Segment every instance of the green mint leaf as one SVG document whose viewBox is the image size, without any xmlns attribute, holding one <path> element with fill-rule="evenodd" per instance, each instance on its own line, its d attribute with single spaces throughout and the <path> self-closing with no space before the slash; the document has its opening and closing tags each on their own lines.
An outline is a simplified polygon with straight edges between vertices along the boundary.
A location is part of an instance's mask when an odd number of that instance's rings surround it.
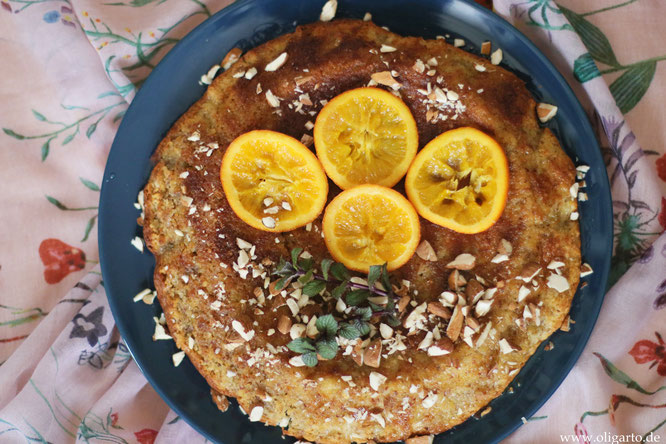
<svg viewBox="0 0 666 444">
<path fill-rule="evenodd" d="M 357 306 L 366 301 L 368 297 L 372 294 L 367 290 L 362 289 L 358 289 L 349 292 L 346 296 L 346 301 L 348 305 L 353 306 Z"/>
<path fill-rule="evenodd" d="M 392 327 L 396 327 L 400 325 L 401 325 L 401 323 L 399 319 L 394 315 L 392 314 L 393 315 L 389 315 L 384 318 L 386 323 L 390 326 Z"/>
<path fill-rule="evenodd" d="M 282 290 L 287 284 L 290 280 L 291 279 L 290 276 L 285 276 L 278 280 L 278 281 L 275 286 L 275 289 L 278 291 Z"/>
<path fill-rule="evenodd" d="M 381 282 L 387 292 L 392 292 L 392 287 L 390 282 L 390 278 L 387 267 L 387 263 L 384 263 L 381 267 Z"/>
<path fill-rule="evenodd" d="M 331 292 L 332 296 L 336 299 L 339 299 L 344 293 L 347 289 L 348 280 L 347 282 L 346 280 L 339 285 Z"/>
<path fill-rule="evenodd" d="M 371 302 L 368 303 L 368 304 L 372 311 L 373 312 L 379 312 L 384 310 L 386 308 L 384 307 Z"/>
<path fill-rule="evenodd" d="M 334 339 L 330 340 L 323 340 L 317 341 L 316 346 L 317 352 L 322 358 L 327 359 L 333 359 L 336 355 L 338 351 L 338 346 L 336 341 Z"/>
<path fill-rule="evenodd" d="M 309 271 L 313 269 L 315 263 L 313 258 L 312 257 L 308 258 L 301 258 L 303 257 L 299 258 L 298 263 L 299 267 L 305 271 Z"/>
<path fill-rule="evenodd" d="M 325 280 L 328 280 L 329 269 L 334 262 L 330 259 L 325 259 L 321 261 L 321 269 L 323 276 Z"/>
<path fill-rule="evenodd" d="M 303 285 L 304 285 L 311 281 L 314 273 L 312 269 L 305 274 L 301 276 L 297 281 Z"/>
<path fill-rule="evenodd" d="M 356 314 L 360 316 L 363 321 L 369 321 L 372 316 L 372 309 L 369 307 L 356 307 L 355 312 Z"/>
<path fill-rule="evenodd" d="M 343 264 L 339 263 L 335 263 L 331 265 L 330 272 L 332 276 L 336 279 L 340 281 L 349 280 L 350 274 L 348 270 Z"/>
<path fill-rule="evenodd" d="M 366 321 L 365 321 L 357 319 L 353 321 L 352 325 L 360 332 L 360 336 L 364 336 L 370 333 L 370 324 Z"/>
<path fill-rule="evenodd" d="M 286 261 L 282 258 L 281 257 L 276 268 L 275 272 L 273 274 L 281 276 L 290 276 L 294 274 L 295 270 L 292 265 L 292 264 Z"/>
<path fill-rule="evenodd" d="M 382 267 L 379 265 L 374 265 L 370 266 L 369 271 L 367 278 L 369 290 L 373 288 L 376 281 L 380 278 L 382 271 Z"/>
<path fill-rule="evenodd" d="M 340 324 L 340 329 L 338 333 L 340 336 L 346 339 L 351 340 L 355 339 L 361 336 L 360 330 L 356 326 L 346 323 Z"/>
<path fill-rule="evenodd" d="M 302 354 L 310 352 L 314 352 L 316 350 L 314 345 L 312 344 L 310 339 L 306 338 L 297 338 L 288 343 L 287 346 L 290 350 L 296 353 Z"/>
<path fill-rule="evenodd" d="M 338 323 L 331 314 L 327 314 L 320 317 L 316 319 L 315 325 L 318 331 L 327 336 L 335 336 L 337 332 L 338 328 Z"/>
<path fill-rule="evenodd" d="M 320 293 L 326 286 L 326 282 L 324 281 L 313 280 L 304 285 L 302 289 L 303 294 L 311 297 L 316 295 Z"/>
<path fill-rule="evenodd" d="M 303 250 L 302 248 L 298 247 L 291 250 L 291 257 L 294 268 L 298 269 L 298 258 Z"/>
<path fill-rule="evenodd" d="M 313 351 L 312 352 L 308 352 L 301 355 L 302 359 L 305 365 L 309 367 L 313 367 L 317 365 L 318 361 L 317 355 L 318 354 Z"/>
</svg>

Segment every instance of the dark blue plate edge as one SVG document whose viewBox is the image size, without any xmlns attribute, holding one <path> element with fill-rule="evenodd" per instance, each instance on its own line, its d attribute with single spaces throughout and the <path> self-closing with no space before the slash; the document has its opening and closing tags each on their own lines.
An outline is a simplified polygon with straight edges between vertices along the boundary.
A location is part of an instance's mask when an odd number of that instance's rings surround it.
<svg viewBox="0 0 666 444">
<path fill-rule="evenodd" d="M 554 79 L 560 83 L 567 95 L 565 99 L 572 103 L 572 108 L 580 122 L 579 132 L 584 133 L 584 138 L 594 140 L 597 149 L 592 156 L 597 159 L 598 165 L 604 165 L 597 139 L 592 129 L 587 115 L 569 84 L 543 53 L 518 29 L 502 17 L 469 0 L 462 0 L 491 22 L 499 23 L 503 27 L 507 27 L 523 45 L 533 53 Z M 129 330 L 119 312 L 120 308 L 114 303 L 112 298 L 108 298 L 110 307 L 117 326 L 136 364 L 153 388 L 172 410 L 186 420 L 188 424 L 212 442 L 217 442 L 218 438 L 208 433 L 195 422 L 173 401 L 169 399 L 150 374 L 144 371 L 144 367 L 133 351 L 136 345 L 132 339 L 123 333 Z M 562 367 L 566 369 L 545 396 L 530 409 L 526 418 L 533 416 L 550 398 L 568 375 L 580 356 L 587 343 L 598 318 L 605 294 L 595 300 L 594 310 L 586 312 L 587 326 L 582 334 L 583 340 L 579 341 L 567 361 Z M 135 96 L 134 100 L 141 97 L 146 85 L 150 86 L 156 77 L 153 73 L 161 73 L 167 63 L 162 63 L 178 56 L 178 50 L 214 23 L 214 18 L 221 14 L 230 14 L 255 0 L 236 0 L 235 2 L 219 11 L 194 28 L 173 47 L 153 70 Z M 612 212 L 610 187 L 606 187 L 606 218 L 602 218 L 600 222 L 605 225 L 602 230 L 612 232 Z M 607 282 L 613 246 L 612 236 L 607 248 L 606 260 L 602 270 L 594 270 L 594 274 L 601 274 L 600 282 Z M 504 426 L 494 442 L 499 442 L 507 437 L 522 425 L 522 421 L 517 418 L 513 425 Z M 104 242 L 99 243 L 100 263 L 103 277 L 111 275 L 107 262 L 100 260 L 105 254 Z M 107 180 L 103 180 L 100 196 L 100 216 L 108 211 L 103 198 Z M 100 217 L 98 227 L 98 238 L 102 240 L 108 218 Z M 134 117 L 135 112 L 130 106 L 117 132 L 120 132 L 124 125 Z M 107 293 L 113 293 L 111 280 L 105 281 Z M 106 165 L 103 178 L 108 177 L 110 165 Z M 604 177 L 608 180 L 607 174 L 604 169 Z"/>
</svg>

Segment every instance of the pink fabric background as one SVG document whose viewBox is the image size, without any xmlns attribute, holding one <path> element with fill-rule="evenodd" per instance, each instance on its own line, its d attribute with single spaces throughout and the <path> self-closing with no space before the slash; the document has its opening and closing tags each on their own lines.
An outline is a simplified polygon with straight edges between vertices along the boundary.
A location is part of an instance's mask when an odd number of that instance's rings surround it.
<svg viewBox="0 0 666 444">
<path fill-rule="evenodd" d="M 203 438 L 170 411 L 131 361 L 114 326 L 99 275 L 95 216 L 105 159 L 123 113 L 141 81 L 179 38 L 230 1 L 123 0 L 113 4 L 83 0 L 0 0 L 0 129 L 1 226 L 0 261 L 0 442 L 25 442 L 29 437 L 54 442 L 204 442 Z M 621 239 L 633 248 L 628 253 L 616 251 L 616 276 L 631 266 L 607 295 L 599 321 L 582 357 L 559 390 L 530 421 L 507 440 L 511 443 L 561 442 L 559 435 L 645 434 L 652 430 L 664 440 L 666 436 L 666 390 L 649 396 L 619 383 L 605 372 L 595 352 L 606 358 L 649 393 L 666 385 L 666 351 L 655 334 L 666 335 L 666 295 L 666 265 L 666 213 L 666 115 L 663 111 L 666 88 L 666 36 L 663 26 L 666 4 L 658 1 L 563 0 L 560 5 L 570 9 L 604 34 L 622 68 L 582 83 L 571 74 L 576 60 L 588 51 L 577 33 L 567 28 L 566 18 L 552 1 L 497 0 L 495 11 L 517 26 L 544 51 L 567 78 L 591 116 L 598 115 L 600 141 L 613 152 L 624 139 L 627 156 L 644 150 L 630 170 L 638 172 L 631 187 L 620 175 L 613 185 L 614 200 L 640 199 L 647 206 L 635 209 L 640 226 L 627 229 L 620 205 L 616 209 L 616 228 Z M 608 87 L 634 64 L 654 59 L 657 68 L 645 95 L 625 115 L 618 109 Z M 70 249 L 69 256 L 51 263 L 48 258 Z M 151 59 L 135 69 L 141 52 Z M 71 336 L 79 325 L 89 336 Z M 606 136 L 619 127 L 619 141 Z M 61 271 L 69 258 L 72 263 L 70 272 Z M 618 163 L 609 161 L 610 175 Z M 598 62 L 599 69 L 608 70 L 610 66 Z M 581 420 L 585 412 L 598 412 Z"/>
</svg>

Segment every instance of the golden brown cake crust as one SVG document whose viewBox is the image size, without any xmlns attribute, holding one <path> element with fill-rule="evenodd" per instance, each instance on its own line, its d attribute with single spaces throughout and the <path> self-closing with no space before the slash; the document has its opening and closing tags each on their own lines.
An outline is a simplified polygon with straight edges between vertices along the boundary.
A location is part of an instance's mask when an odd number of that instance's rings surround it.
<svg viewBox="0 0 666 444">
<path fill-rule="evenodd" d="M 202 98 L 176 122 L 154 154 L 156 165 L 144 192 L 145 206 L 144 234 L 148 247 L 156 255 L 155 284 L 171 335 L 216 392 L 235 398 L 246 412 L 261 413 L 263 423 L 288 425 L 284 433 L 320 443 L 391 441 L 442 432 L 462 422 L 500 394 L 542 341 L 560 327 L 568 312 L 579 279 L 580 247 L 578 223 L 569 219 L 577 204 L 568 191 L 575 179 L 575 168 L 551 132 L 538 126 L 534 101 L 519 78 L 503 69 L 441 41 L 398 36 L 368 22 L 339 20 L 302 26 L 245 54 L 236 64 L 215 79 Z M 488 288 L 497 288 L 489 313 L 476 317 L 481 326 L 469 339 L 474 346 L 487 323 L 490 335 L 481 345 L 472 347 L 458 339 L 453 352 L 436 358 L 417 348 L 427 333 L 419 330 L 405 339 L 406 351 L 386 354 L 378 368 L 356 365 L 350 356 L 339 355 L 312 368 L 291 366 L 288 362 L 295 355 L 284 347 L 291 338 L 276 331 L 279 316 L 292 316 L 281 295 L 259 303 L 254 293 L 256 286 L 268 297 L 263 278 L 241 277 L 237 270 L 240 238 L 255 247 L 248 254 L 256 269 L 266 257 L 275 263 L 295 246 L 305 247 L 318 261 L 329 256 L 321 236 L 321 217 L 308 232 L 304 227 L 281 235 L 258 231 L 239 220 L 227 204 L 219 179 L 220 162 L 226 146 L 238 135 L 253 129 L 272 129 L 300 139 L 324 102 L 346 90 L 367 85 L 373 73 L 390 70 L 401 85 L 399 92 L 418 122 L 420 147 L 444 131 L 463 126 L 475 127 L 494 137 L 506 152 L 510 170 L 510 185 L 507 206 L 500 220 L 487 231 L 473 236 L 456 233 L 421 219 L 422 237 L 434 247 L 438 261 L 425 261 L 416 255 L 393 275 L 411 282 L 410 293 L 416 305 L 438 300 L 442 291 L 448 290 L 449 263 L 462 252 L 476 256 L 475 269 L 464 273 L 468 280 L 478 275 Z M 456 92 L 458 104 L 439 113 L 448 117 L 432 122 L 422 92 L 430 83 Z M 561 292 L 546 285 L 554 260 L 564 263 L 558 269 L 571 288 Z M 284 51 L 288 53 L 286 64 L 274 72 L 264 72 L 264 67 Z M 514 249 L 507 261 L 493 263 L 504 238 Z M 369 385 L 370 372 L 382 373 L 387 379 L 376 391 Z M 421 73 L 414 66 L 418 58 L 425 63 L 435 56 L 437 61 Z M 279 109 L 270 106 L 264 94 L 269 90 L 280 99 Z M 541 267 L 532 284 L 515 278 Z M 297 111 L 300 94 L 307 93 L 312 104 Z M 251 79 L 233 77 L 252 68 L 259 72 Z M 311 303 L 302 312 L 321 315 L 321 307 Z M 524 300 L 517 301 L 521 285 L 531 290 Z M 524 313 L 538 308 L 538 323 Z M 241 324 L 245 339 L 234 329 L 233 320 Z M 394 52 L 380 52 L 382 44 L 397 48 Z M 502 339 L 515 351 L 499 350 Z M 329 199 L 340 190 L 331 184 Z"/>
</svg>

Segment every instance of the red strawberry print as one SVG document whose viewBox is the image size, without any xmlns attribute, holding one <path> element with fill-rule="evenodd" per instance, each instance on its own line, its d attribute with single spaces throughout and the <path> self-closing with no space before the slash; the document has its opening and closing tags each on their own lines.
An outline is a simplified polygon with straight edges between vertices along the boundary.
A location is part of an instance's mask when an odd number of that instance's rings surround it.
<svg viewBox="0 0 666 444">
<path fill-rule="evenodd" d="M 656 160 L 656 168 L 658 176 L 664 181 L 666 181 L 666 153 Z"/>
<path fill-rule="evenodd" d="M 158 433 L 156 430 L 146 428 L 138 432 L 134 433 L 136 438 L 140 444 L 153 444 Z"/>
<path fill-rule="evenodd" d="M 71 246 L 57 239 L 50 238 L 42 241 L 39 248 L 39 254 L 42 261 L 45 266 L 44 275 L 45 281 L 49 284 L 55 284 L 59 282 L 70 273 L 81 270 L 85 267 L 85 253 L 81 250 Z"/>
<path fill-rule="evenodd" d="M 655 332 L 658 342 L 658 344 L 649 340 L 642 340 L 637 342 L 629 352 L 633 357 L 637 364 L 642 364 L 652 362 L 650 368 L 651 368 L 658 364 L 657 371 L 660 376 L 666 376 L 666 344 L 659 333 Z"/>
</svg>

